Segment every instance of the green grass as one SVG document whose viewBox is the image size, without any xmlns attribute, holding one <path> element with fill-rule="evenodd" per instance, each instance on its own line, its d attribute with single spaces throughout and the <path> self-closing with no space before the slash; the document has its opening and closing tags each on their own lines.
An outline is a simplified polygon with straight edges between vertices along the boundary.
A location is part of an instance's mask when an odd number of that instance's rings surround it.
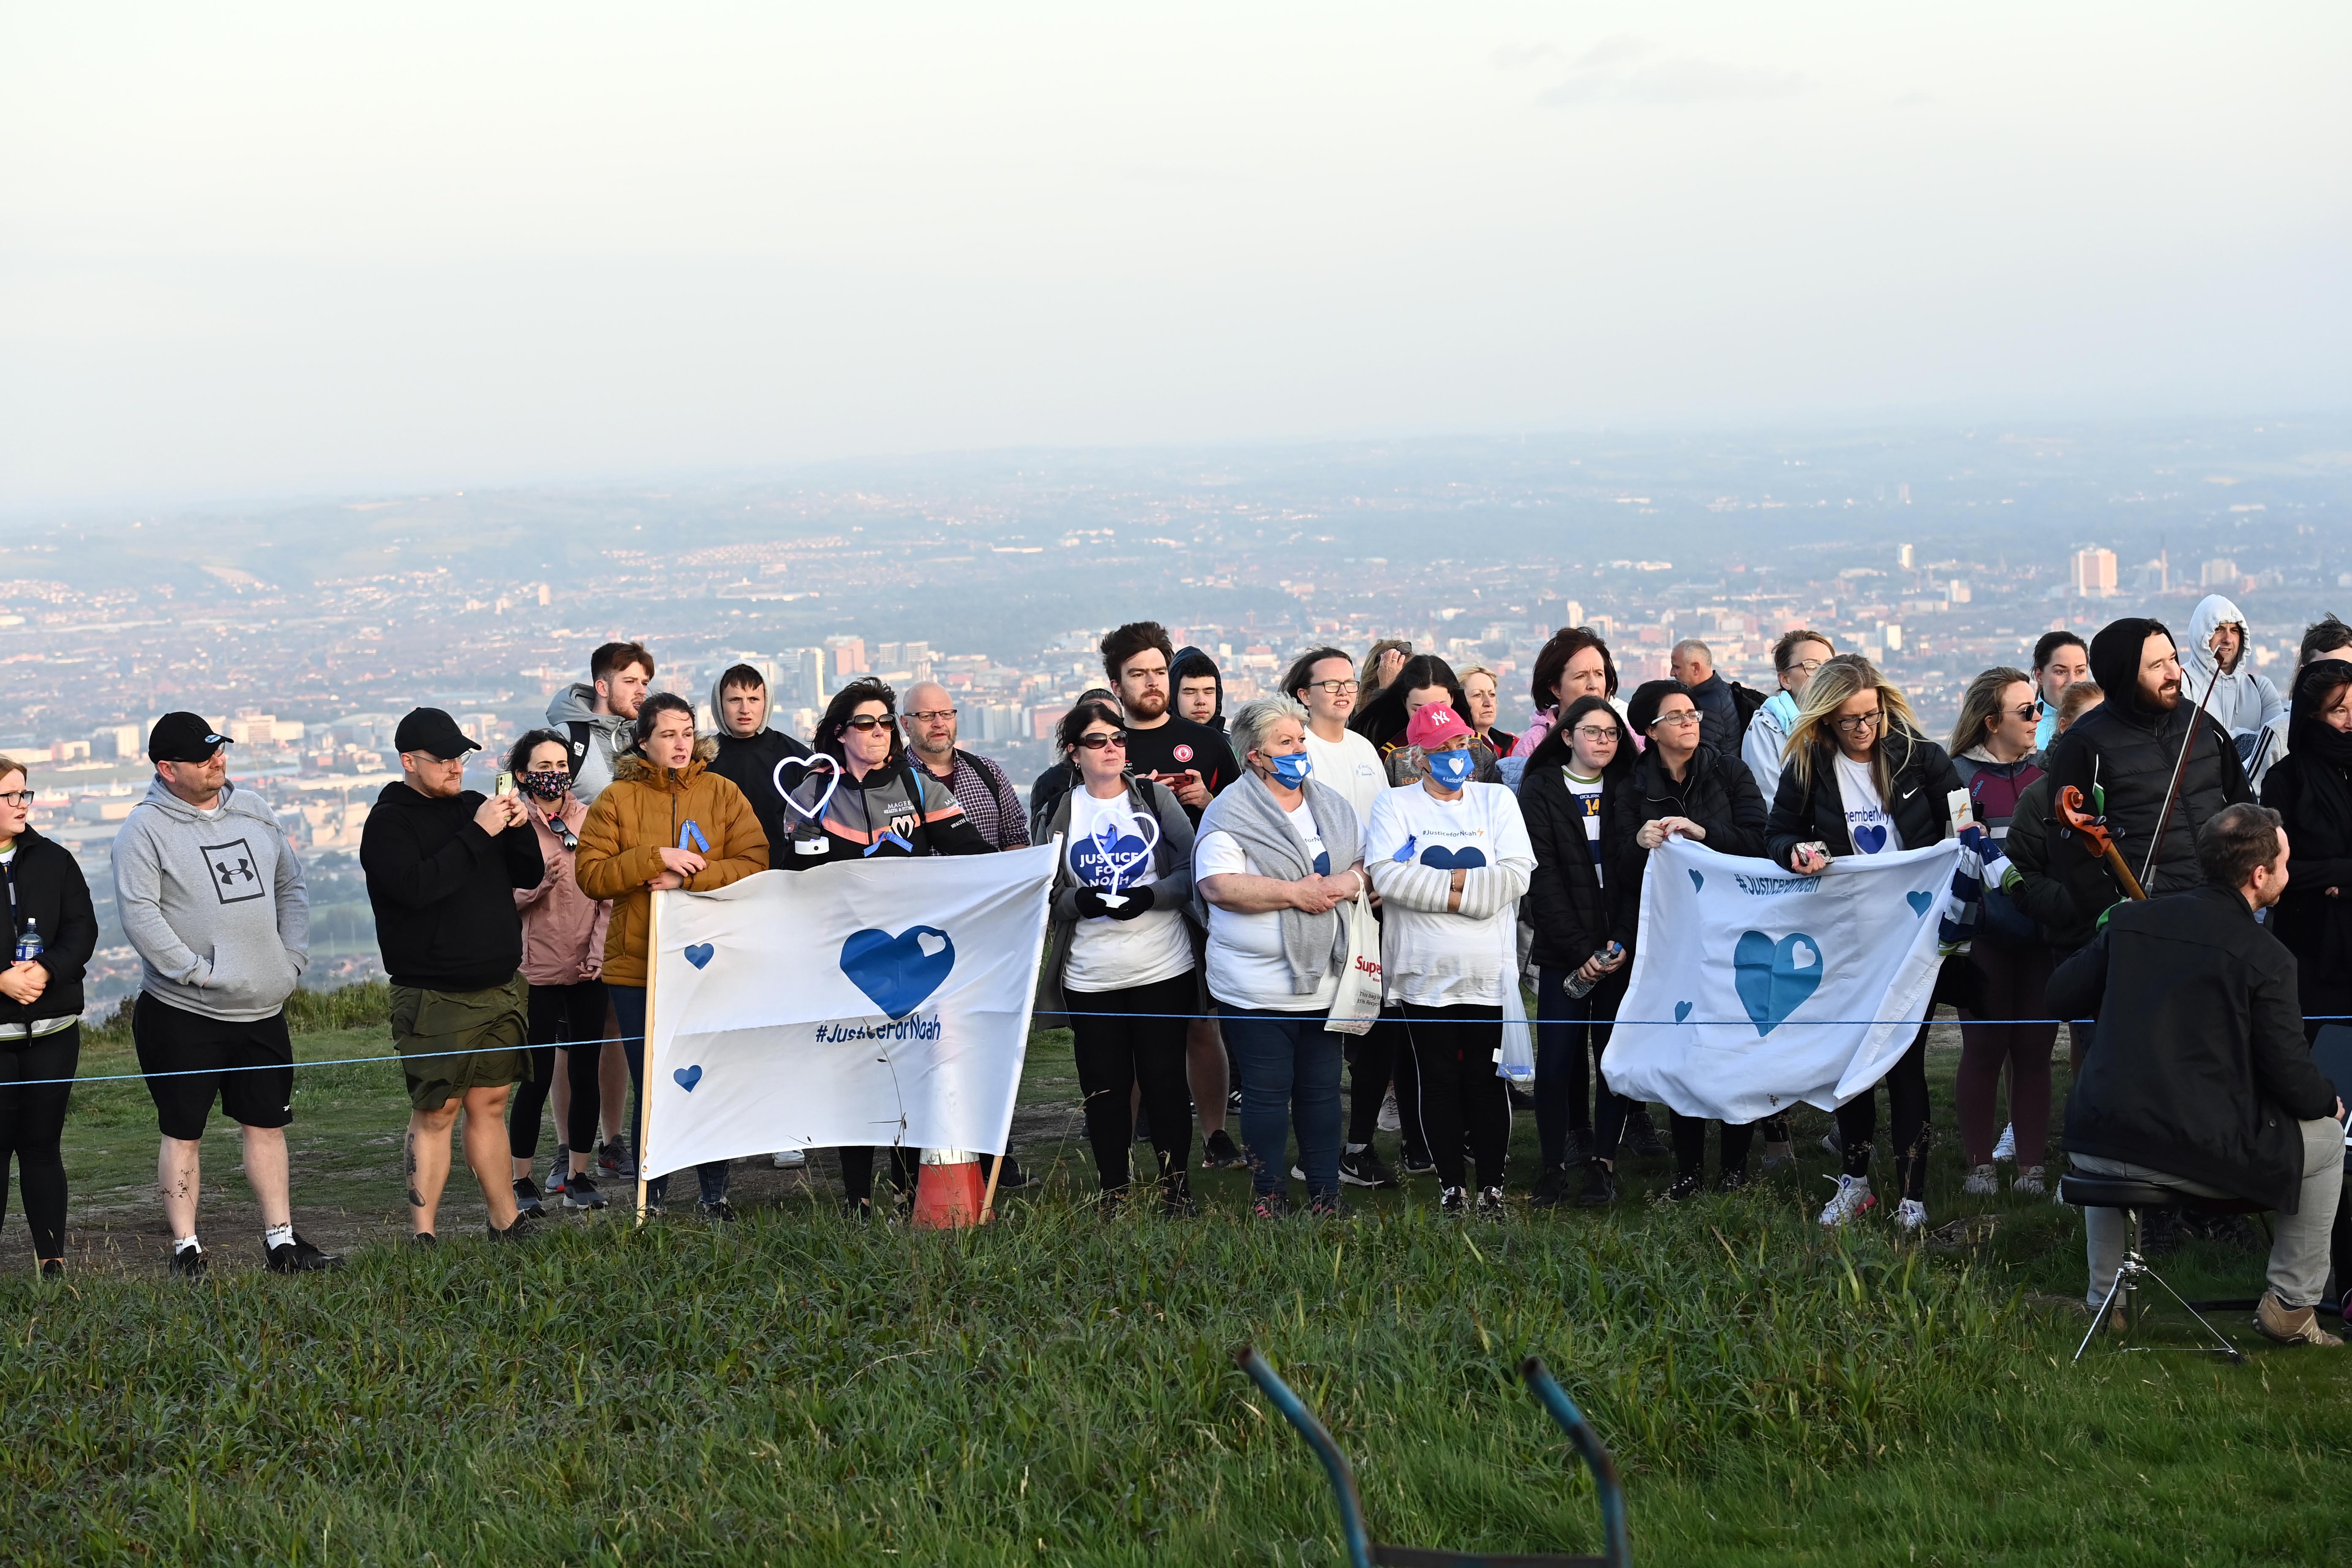
<svg viewBox="0 0 2352 1568">
<path fill-rule="evenodd" d="M 1231 1365 L 1232 1347 L 1255 1342 L 1318 1409 L 1355 1460 L 1375 1535 L 1418 1544 L 1524 1551 L 1596 1548 L 1592 1493 L 1509 1368 L 1540 1352 L 1599 1426 L 1625 1471 L 1636 1554 L 1643 1563 L 2305 1563 L 2336 1556 L 2352 1357 L 2253 1348 L 2235 1369 L 2177 1348 L 2066 1364 L 2082 1321 L 2040 1300 L 2081 1290 L 2079 1223 L 2046 1201 L 1960 1202 L 1957 1155 L 1940 1151 L 1929 1198 L 1938 1222 L 1981 1210 L 1999 1221 L 1985 1245 L 1947 1251 L 1898 1244 L 1878 1225 L 1832 1236 L 1813 1226 L 1826 1156 L 1749 1195 L 1655 1207 L 1664 1163 L 1633 1162 L 1628 1199 L 1608 1213 L 1519 1214 L 1500 1226 L 1439 1223 L 1423 1187 L 1362 1205 L 1353 1224 L 1248 1224 L 1237 1175 L 1205 1177 L 1202 1219 L 1096 1218 L 1082 1141 L 1066 1128 L 1067 1039 L 1041 1035 L 1031 1055 L 1024 1158 L 1053 1174 L 988 1230 L 946 1237 L 842 1224 L 820 1186 L 746 1164 L 747 1217 L 731 1229 L 560 1220 L 520 1249 L 459 1240 L 425 1256 L 402 1249 L 393 1163 L 404 1111 L 396 1064 L 310 1069 L 296 1102 L 297 1216 L 355 1254 L 342 1275 L 286 1281 L 239 1268 L 193 1289 L 155 1279 L 152 1119 L 137 1083 L 79 1089 L 71 1128 L 79 1269 L 68 1291 L 26 1279 L 19 1226 L 0 1258 L 0 1560 L 14 1562 L 1016 1562 L 1314 1563 L 1341 1562 L 1327 1486 L 1307 1449 Z M 2193 1294 L 2252 1294 L 2260 1254 L 2208 1241 L 2163 1262 Z M 215 1133 L 205 1232 L 223 1261 L 244 1263 L 232 1137 Z M 303 1037 L 306 1060 L 382 1051 L 381 1025 Z M 122 1047 L 93 1044 L 84 1072 L 121 1071 Z"/>
</svg>

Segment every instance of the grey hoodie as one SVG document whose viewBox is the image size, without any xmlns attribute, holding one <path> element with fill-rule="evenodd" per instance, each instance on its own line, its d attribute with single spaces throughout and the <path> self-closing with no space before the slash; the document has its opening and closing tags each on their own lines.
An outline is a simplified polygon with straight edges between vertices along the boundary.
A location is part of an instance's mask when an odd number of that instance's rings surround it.
<svg viewBox="0 0 2352 1568">
<path fill-rule="evenodd" d="M 2248 771 L 2250 784 L 2258 791 L 2270 766 L 2284 754 L 2287 707 L 2271 679 L 2258 673 L 2243 616 L 2231 600 L 2218 593 L 2202 598 L 2192 614 L 2188 639 L 2179 649 L 2183 671 L 2183 700 L 2194 704 L 2211 688 L 2206 711 L 2231 732 Z M 2221 673 L 2208 644 L 2216 629 L 2224 625 L 2237 625 L 2242 635 L 2242 649 L 2236 669 Z"/>
<path fill-rule="evenodd" d="M 214 811 L 200 811 L 170 793 L 159 777 L 117 834 L 111 855 L 119 919 L 143 967 L 142 991 L 173 1007 L 228 1022 L 253 1022 L 277 1015 L 308 965 L 308 900 L 303 871 L 292 847 L 262 801 L 229 784 Z"/>
<path fill-rule="evenodd" d="M 585 752 L 573 757 L 572 795 L 590 805 L 613 780 L 615 759 L 629 744 L 630 720 L 594 710 L 596 693 L 593 683 L 573 683 L 551 700 L 546 715 L 548 725 L 565 735 L 568 745 L 574 739 L 569 726 L 576 722 L 587 725 Z"/>
</svg>

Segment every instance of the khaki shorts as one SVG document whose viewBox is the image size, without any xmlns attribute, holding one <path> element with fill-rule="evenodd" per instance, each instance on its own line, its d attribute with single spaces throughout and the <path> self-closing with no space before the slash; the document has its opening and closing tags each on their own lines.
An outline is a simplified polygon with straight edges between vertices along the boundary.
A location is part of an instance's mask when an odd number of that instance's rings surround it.
<svg viewBox="0 0 2352 1568">
<path fill-rule="evenodd" d="M 436 1110 L 474 1087 L 507 1087 L 531 1077 L 528 1037 L 528 984 L 519 975 L 502 986 L 461 994 L 394 985 L 390 1018 L 394 1045 L 402 1057 L 413 1107 L 419 1110 Z"/>
</svg>

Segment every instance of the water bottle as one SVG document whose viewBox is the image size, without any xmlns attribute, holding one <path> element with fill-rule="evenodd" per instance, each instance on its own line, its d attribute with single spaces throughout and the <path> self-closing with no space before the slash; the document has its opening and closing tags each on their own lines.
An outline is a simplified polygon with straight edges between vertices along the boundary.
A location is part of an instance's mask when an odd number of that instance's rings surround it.
<svg viewBox="0 0 2352 1568">
<path fill-rule="evenodd" d="M 37 929 L 37 920 L 28 917 L 24 929 L 17 936 L 15 950 L 15 960 L 20 963 L 38 959 L 45 951 L 45 943 Z"/>
<path fill-rule="evenodd" d="M 1572 973 L 1565 986 L 1567 995 L 1572 999 L 1580 999 L 1586 995 L 1599 984 L 1599 980 L 1585 980 L 1580 970 Z M 1592 955 L 1594 959 L 1605 963 L 1616 957 L 1623 950 L 1612 940 Z"/>
</svg>

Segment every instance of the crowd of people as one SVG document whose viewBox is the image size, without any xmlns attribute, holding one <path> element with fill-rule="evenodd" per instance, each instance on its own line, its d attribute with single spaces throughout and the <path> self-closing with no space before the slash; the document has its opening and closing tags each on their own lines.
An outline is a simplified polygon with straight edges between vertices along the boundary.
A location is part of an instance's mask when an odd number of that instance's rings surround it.
<svg viewBox="0 0 2352 1568">
<path fill-rule="evenodd" d="M 473 741 L 436 709 L 410 712 L 394 737 L 402 769 L 368 816 L 361 852 L 412 1104 L 402 1163 L 415 1241 L 432 1246 L 457 1128 L 495 1238 L 512 1239 L 550 1204 L 603 1208 L 599 1180 L 635 1171 L 627 1095 L 642 1093 L 650 894 L 877 857 L 971 855 L 1060 842 L 1036 1021 L 1070 1026 L 1102 1203 L 1123 1204 L 1142 1144 L 1164 1213 L 1191 1213 L 1195 1121 L 1202 1168 L 1247 1167 L 1257 1214 L 1343 1212 L 1342 1190 L 1433 1176 L 1442 1211 L 1500 1215 L 1515 1091 L 1495 1067 L 1527 979 L 1534 994 L 1535 1208 L 1615 1202 L 1622 1155 L 1673 1153 L 1672 1202 L 1706 1187 L 1706 1123 L 1670 1112 L 1670 1144 L 1600 1065 L 1640 942 L 1646 858 L 1674 837 L 1818 876 L 1840 858 L 1923 847 L 1958 832 L 1956 791 L 1983 834 L 1984 900 L 1975 932 L 1937 986 L 1962 1019 L 1957 1100 L 1969 1194 L 2047 1194 L 2055 1007 L 2071 1024 L 2077 1087 L 2099 1080 L 2102 1014 L 2075 959 L 2105 952 L 2113 914 L 2144 894 L 2178 923 L 2247 880 L 2216 891 L 2214 838 L 2265 801 L 2296 862 L 2244 900 L 2292 994 L 2297 1037 L 2352 1012 L 2352 634 L 2332 616 L 2308 630 L 2285 692 L 2254 668 L 2242 616 L 2218 595 L 2197 606 L 2188 644 L 2148 618 L 2041 637 L 2030 670 L 1997 666 L 1970 682 L 1948 741 L 1930 739 L 1903 692 L 1867 659 L 1802 626 L 1777 639 L 1769 693 L 1726 680 L 1703 641 L 1676 644 L 1670 676 L 1624 693 L 1604 637 L 1563 627 L 1533 660 L 1525 730 L 1499 730 L 1499 678 L 1391 641 L 1299 654 L 1273 691 L 1228 711 L 1215 659 L 1139 621 L 1102 638 L 1103 676 L 1055 728 L 1056 760 L 1024 795 L 997 763 L 960 747 L 953 694 L 856 678 L 834 694 L 807 742 L 774 728 L 761 672 L 737 664 L 712 685 L 708 734 L 638 643 L 609 643 L 511 750 L 490 794 L 464 787 Z M 159 1180 L 176 1274 L 201 1275 L 199 1147 L 215 1102 L 239 1125 L 270 1269 L 300 1273 L 338 1264 L 293 1228 L 286 1148 L 294 1066 L 283 1006 L 309 962 L 303 868 L 270 813 L 227 777 L 231 742 L 195 714 L 168 714 L 148 737 L 154 780 L 113 846 L 117 907 L 143 973 L 131 1026 L 161 1130 Z M 15 1157 L 40 1268 L 62 1268 L 66 1179 L 58 1152 L 95 921 L 73 858 L 28 826 L 29 770 L 0 757 L 0 865 L 6 866 L 18 952 L 0 979 L 0 1152 Z M 1924 1026 L 1885 1081 L 1900 1226 L 1924 1226 L 1931 1137 Z M 1842 1165 L 1822 1222 L 1842 1226 L 1873 1210 L 1878 1090 L 1840 1106 L 1828 1142 Z M 1767 1171 L 1793 1157 L 1785 1121 L 1720 1128 L 1714 1189 L 1744 1188 L 1759 1134 Z M 1326 1027 L 1366 921 L 1377 921 L 1378 1017 L 1352 1033 Z M 845 1205 L 870 1213 L 877 1149 L 836 1152 Z M 699 1214 L 730 1218 L 727 1165 L 697 1171 Z M 536 1181 L 541 1121 L 551 1105 L 557 1142 L 545 1188 Z M 2306 1121 L 2319 1089 L 2298 1079 L 2281 1103 Z M 891 1151 L 903 1199 L 913 1152 Z"/>
</svg>

